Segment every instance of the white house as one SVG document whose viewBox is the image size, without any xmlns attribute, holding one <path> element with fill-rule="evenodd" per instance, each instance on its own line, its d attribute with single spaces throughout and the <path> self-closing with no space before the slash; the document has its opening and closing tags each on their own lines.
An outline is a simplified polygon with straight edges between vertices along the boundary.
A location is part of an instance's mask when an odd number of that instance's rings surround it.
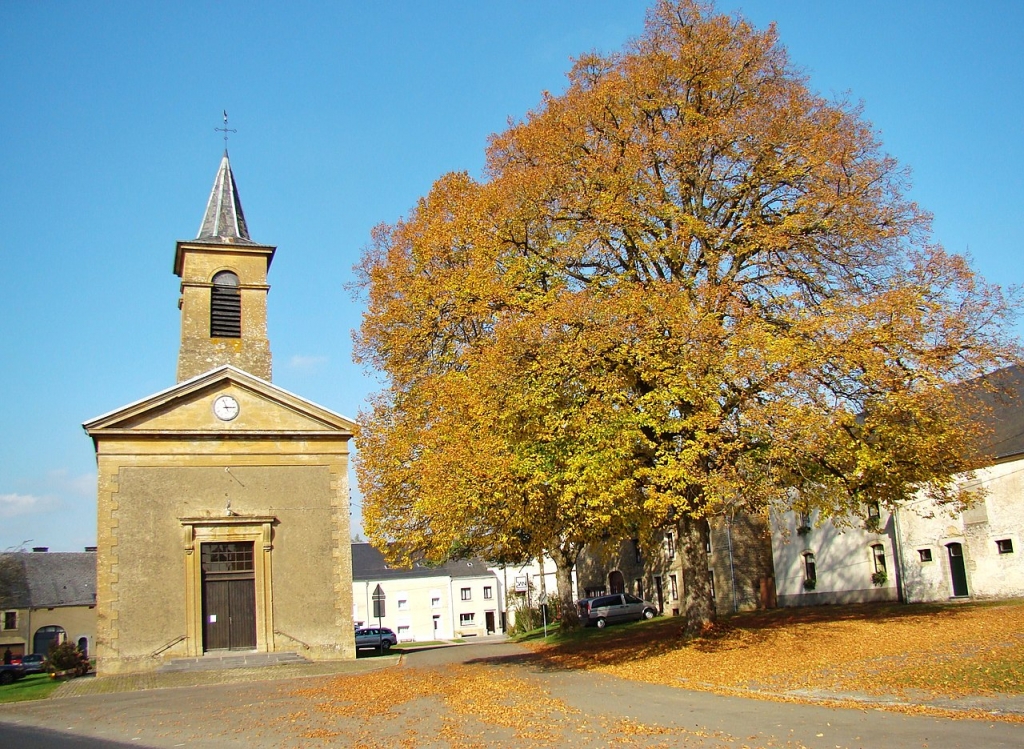
<svg viewBox="0 0 1024 749">
<path fill-rule="evenodd" d="M 379 625 L 391 628 L 401 641 L 427 641 L 479 636 L 501 632 L 504 611 L 502 594 L 497 576 L 482 562 L 475 560 L 456 561 L 437 566 L 417 564 L 410 568 L 390 568 L 380 553 L 367 543 L 352 543 L 353 594 L 353 620 L 358 625 L 369 626 L 378 625 L 378 620 L 374 617 L 373 596 L 378 584 L 384 595 L 384 614 Z"/>
<path fill-rule="evenodd" d="M 900 510 L 897 524 L 901 548 L 905 598 L 908 602 L 935 601 L 964 598 L 1003 598 L 1024 596 L 1024 426 L 1024 369 L 1011 367 L 992 374 L 988 379 L 1004 390 L 1003 394 L 980 393 L 979 397 L 990 405 L 993 435 L 990 448 L 991 464 L 975 473 L 966 485 L 985 489 L 985 497 L 963 513 L 938 506 L 923 497 Z"/>
<path fill-rule="evenodd" d="M 867 521 L 853 517 L 839 527 L 831 521 L 790 511 L 772 515 L 772 544 L 779 606 L 894 600 L 914 602 L 975 598 L 1003 598 L 1024 596 L 1024 407 L 1024 369 L 1010 366 L 984 378 L 998 387 L 997 394 L 969 384 L 963 391 L 963 398 L 978 397 L 991 408 L 988 425 L 993 432 L 989 448 L 991 463 L 962 480 L 985 490 L 985 497 L 964 512 L 941 507 L 923 496 L 891 513 L 866 506 Z"/>
<path fill-rule="evenodd" d="M 772 548 L 778 606 L 790 606 L 851 603 L 898 600 L 898 585 L 899 577 L 894 530 L 896 518 L 874 505 L 865 509 L 869 520 L 853 519 L 844 528 L 827 519 L 821 522 L 816 511 L 809 516 L 792 510 L 772 514 Z"/>
</svg>

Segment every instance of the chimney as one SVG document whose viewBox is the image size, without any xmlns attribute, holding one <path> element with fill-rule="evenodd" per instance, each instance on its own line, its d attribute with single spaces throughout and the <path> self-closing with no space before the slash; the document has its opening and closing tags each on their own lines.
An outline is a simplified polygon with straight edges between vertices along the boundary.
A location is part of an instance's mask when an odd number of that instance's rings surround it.
<svg viewBox="0 0 1024 749">
<path fill-rule="evenodd" d="M 97 552 L 97 546 L 87 546 L 85 547 L 84 548 L 85 552 Z"/>
<path fill-rule="evenodd" d="M 44 547 L 40 546 L 41 547 L 32 547 L 32 552 L 39 553 L 44 553 L 48 552 L 48 547 Z"/>
</svg>

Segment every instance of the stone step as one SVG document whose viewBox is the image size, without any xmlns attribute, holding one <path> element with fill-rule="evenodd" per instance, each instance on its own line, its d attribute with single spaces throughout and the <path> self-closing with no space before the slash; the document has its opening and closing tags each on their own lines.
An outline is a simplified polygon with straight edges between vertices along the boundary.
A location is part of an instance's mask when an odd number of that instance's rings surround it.
<svg viewBox="0 0 1024 749">
<path fill-rule="evenodd" d="M 218 670 L 241 668 L 254 668 L 279 665 L 308 663 L 309 661 L 297 653 L 293 652 L 276 652 L 270 653 L 251 651 L 232 651 L 228 652 L 208 653 L 201 657 L 174 659 L 160 666 L 157 672 L 172 672 Z"/>
</svg>

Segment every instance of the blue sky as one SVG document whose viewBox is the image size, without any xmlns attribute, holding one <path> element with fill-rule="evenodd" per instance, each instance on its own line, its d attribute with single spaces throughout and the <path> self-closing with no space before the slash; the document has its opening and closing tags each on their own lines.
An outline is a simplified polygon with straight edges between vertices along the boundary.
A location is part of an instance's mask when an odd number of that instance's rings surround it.
<svg viewBox="0 0 1024 749">
<path fill-rule="evenodd" d="M 359 325 L 360 307 L 343 287 L 374 225 L 402 217 L 442 173 L 459 169 L 479 175 L 487 137 L 538 104 L 542 91 L 560 92 L 572 57 L 590 50 L 613 51 L 641 31 L 646 3 L 623 0 L 485 2 L 201 2 L 149 3 L 4 0 L 0 5 L 0 250 L 4 283 L 0 301 L 0 550 L 24 543 L 71 551 L 95 543 L 95 461 L 81 422 L 174 384 L 178 340 L 178 280 L 171 272 L 175 240 L 195 237 L 223 146 L 217 128 L 224 108 L 230 114 L 232 162 L 252 238 L 279 247 L 270 275 L 270 330 L 276 384 L 353 418 L 378 383 L 351 361 L 351 330 Z M 741 11 L 761 29 L 774 20 L 791 56 L 818 92 L 861 100 L 887 151 L 913 170 L 913 197 L 934 214 L 934 237 L 952 251 L 969 252 L 982 275 L 1005 286 L 1024 282 L 1020 221 L 1024 182 L 1024 4 L 1016 2 L 747 2 L 721 1 L 721 10 Z"/>
</svg>

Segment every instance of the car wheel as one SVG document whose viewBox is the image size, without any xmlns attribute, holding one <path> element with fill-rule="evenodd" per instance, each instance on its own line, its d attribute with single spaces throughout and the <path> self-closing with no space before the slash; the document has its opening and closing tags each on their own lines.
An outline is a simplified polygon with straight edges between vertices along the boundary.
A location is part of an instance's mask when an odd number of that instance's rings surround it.
<svg viewBox="0 0 1024 749">
<path fill-rule="evenodd" d="M 606 627 L 607 623 L 605 618 L 601 617 L 596 620 L 596 628 L 602 629 Z"/>
<path fill-rule="evenodd" d="M 14 674 L 8 670 L 4 672 L 0 673 L 0 685 L 8 685 L 14 682 Z"/>
<path fill-rule="evenodd" d="M 643 613 L 643 618 L 647 620 L 653 619 L 656 613 L 651 609 L 645 609 Z"/>
<path fill-rule="evenodd" d="M 380 650 L 382 654 L 387 653 L 391 647 L 391 643 L 385 640 L 381 642 L 380 646 Z"/>
</svg>

